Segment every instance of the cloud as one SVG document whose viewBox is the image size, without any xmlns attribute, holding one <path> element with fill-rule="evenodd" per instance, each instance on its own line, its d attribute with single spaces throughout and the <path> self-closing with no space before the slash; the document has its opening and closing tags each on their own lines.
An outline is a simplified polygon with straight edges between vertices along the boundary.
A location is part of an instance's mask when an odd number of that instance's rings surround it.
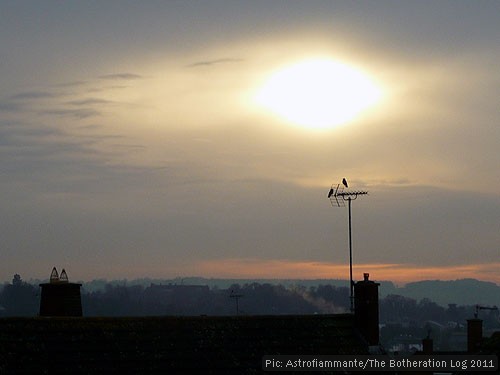
<svg viewBox="0 0 500 375">
<path fill-rule="evenodd" d="M 25 105 L 27 102 L 32 103 L 42 99 L 53 98 L 59 95 L 53 92 L 45 91 L 28 91 L 15 94 L 7 98 L 0 102 L 0 111 L 7 112 L 18 112 L 25 109 Z"/>
<path fill-rule="evenodd" d="M 187 65 L 187 67 L 194 68 L 194 67 L 211 66 L 219 64 L 231 63 L 235 63 L 244 61 L 243 59 L 237 58 L 222 58 L 218 59 L 202 61 L 195 62 L 191 64 Z"/>
<path fill-rule="evenodd" d="M 348 279 L 348 265 L 339 263 L 306 261 L 298 261 L 279 259 L 270 260 L 251 258 L 231 258 L 233 259 L 209 260 L 199 262 L 195 268 L 198 272 L 197 276 L 211 277 L 244 278 L 313 279 Z M 406 283 L 419 280 L 432 280 L 439 279 L 453 280 L 467 278 L 484 279 L 487 274 L 486 280 L 500 283 L 500 276 L 494 274 L 500 265 L 498 262 L 484 264 L 473 264 L 457 266 L 453 265 L 443 266 L 421 266 L 404 263 L 375 263 L 355 264 L 352 269 L 356 279 L 361 279 L 363 273 L 369 272 L 373 280 L 381 281 L 388 280 L 398 283 Z"/>
<path fill-rule="evenodd" d="M 70 104 L 76 106 L 98 105 L 103 104 L 108 104 L 113 103 L 112 101 L 104 99 L 96 98 L 86 98 L 88 99 L 84 99 L 68 101 L 67 104 Z"/>
<path fill-rule="evenodd" d="M 72 117 L 80 119 L 85 119 L 91 117 L 99 116 L 101 113 L 95 109 L 87 108 L 83 108 L 79 109 L 59 109 L 43 110 L 38 113 L 49 115 L 55 115 L 65 117 Z"/>
<path fill-rule="evenodd" d="M 33 113 L 63 117 L 71 117 L 79 119 L 85 119 L 101 115 L 99 110 L 93 107 L 105 105 L 113 103 L 112 101 L 100 98 L 78 98 L 80 94 L 77 92 L 69 93 L 64 93 L 45 91 L 28 91 L 16 94 L 0 102 L 0 112 L 9 112 L 27 115 Z M 60 99 L 64 97 L 73 97 L 77 99 L 62 102 Z"/>
<path fill-rule="evenodd" d="M 22 109 L 22 104 L 18 102 L 15 102 L 7 100 L 6 101 L 0 102 L 0 112 L 16 112 Z"/>
<path fill-rule="evenodd" d="M 75 87 L 82 86 L 88 83 L 85 81 L 73 81 L 71 82 L 65 82 L 57 84 L 54 84 L 54 87 Z"/>
<path fill-rule="evenodd" d="M 0 134 L 3 141 L 10 140 L 16 139 L 17 140 L 25 139 L 28 137 L 39 138 L 45 136 L 52 136 L 56 135 L 61 134 L 61 131 L 53 127 L 45 126 L 32 126 L 28 124 L 19 122 L 0 122 Z"/>
<path fill-rule="evenodd" d="M 117 73 L 115 74 L 111 74 L 103 75 L 99 76 L 100 79 L 109 80 L 134 80 L 143 79 L 144 77 L 140 75 L 131 73 Z"/>
<path fill-rule="evenodd" d="M 26 92 L 23 92 L 12 96 L 11 99 L 14 100 L 39 99 L 44 98 L 51 98 L 56 96 L 56 94 L 52 92 L 44 91 L 30 91 Z"/>
<path fill-rule="evenodd" d="M 70 117 L 81 120 L 102 115 L 100 108 L 110 104 L 118 103 L 105 98 L 95 97 L 85 97 L 90 92 L 102 92 L 102 95 L 106 95 L 106 91 L 110 89 L 109 87 L 103 87 L 102 81 L 95 81 L 78 81 L 52 86 L 53 90 L 34 90 L 17 93 L 7 98 L 0 102 L 0 111 L 5 112 L 14 112 L 28 116 L 33 113 L 60 117 Z M 100 76 L 99 79 L 116 80 L 129 80 L 142 79 L 142 76 L 130 73 L 120 73 Z M 65 91 L 60 91 L 53 87 L 65 87 Z"/>
</svg>

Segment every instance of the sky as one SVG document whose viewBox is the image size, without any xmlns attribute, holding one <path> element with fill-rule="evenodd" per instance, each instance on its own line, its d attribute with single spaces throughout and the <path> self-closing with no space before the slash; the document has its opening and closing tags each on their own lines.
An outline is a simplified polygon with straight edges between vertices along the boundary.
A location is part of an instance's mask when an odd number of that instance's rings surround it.
<svg viewBox="0 0 500 375">
<path fill-rule="evenodd" d="M 230 278 L 349 278 L 348 208 L 332 205 L 326 194 L 346 177 L 346 192 L 369 191 L 352 202 L 352 238 L 355 281 L 368 271 L 371 279 L 402 283 L 426 279 L 452 280 L 471 277 L 500 284 L 500 130 L 499 121 L 500 1 L 480 1 L 249 1 L 37 1 L 0 1 L 0 188 L 2 213 L 0 220 L 0 280 L 10 280 L 15 272 L 25 278 L 47 279 L 53 266 L 66 269 L 70 280 L 157 278 L 196 276 Z M 365 107 L 360 104 L 369 87 L 377 93 Z M 353 106 L 353 114 L 341 119 L 334 117 Z M 271 99 L 260 100 L 271 86 Z M 328 67 L 341 66 L 336 75 Z M 321 127 L 311 118 L 319 114 Z M 291 116 L 301 110 L 301 120 Z M 278 101 L 282 112 L 272 106 Z"/>
</svg>

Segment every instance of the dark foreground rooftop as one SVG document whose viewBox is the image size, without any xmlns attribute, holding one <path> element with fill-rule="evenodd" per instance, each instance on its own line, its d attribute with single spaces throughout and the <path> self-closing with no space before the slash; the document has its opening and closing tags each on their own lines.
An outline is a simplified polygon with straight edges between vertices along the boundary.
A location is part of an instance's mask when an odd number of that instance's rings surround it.
<svg viewBox="0 0 500 375">
<path fill-rule="evenodd" d="M 240 316 L 220 317 L 148 317 L 126 318 L 0 318 L 0 374 L 52 374 L 56 373 L 75 374 L 122 374 L 126 373 L 143 374 L 223 373 L 234 374 L 260 373 L 262 356 L 268 354 L 367 354 L 367 348 L 354 327 L 354 317 L 349 314 L 335 315 Z"/>
</svg>

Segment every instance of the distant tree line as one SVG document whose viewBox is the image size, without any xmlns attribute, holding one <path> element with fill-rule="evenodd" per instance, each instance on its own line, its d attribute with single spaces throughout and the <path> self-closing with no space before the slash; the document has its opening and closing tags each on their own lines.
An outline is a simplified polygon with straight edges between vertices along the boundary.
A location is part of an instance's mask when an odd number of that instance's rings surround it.
<svg viewBox="0 0 500 375">
<path fill-rule="evenodd" d="M 106 283 L 102 289 L 87 292 L 82 287 L 82 303 L 84 316 L 141 316 L 164 315 L 236 315 L 236 304 L 238 304 L 238 314 L 309 314 L 344 313 L 349 311 L 349 291 L 347 287 L 338 287 L 331 285 L 284 287 L 286 286 L 255 282 L 242 285 L 234 284 L 225 290 L 216 287 L 169 284 L 133 285 Z M 426 298 L 419 301 L 398 295 L 389 295 L 379 300 L 380 322 L 387 325 L 401 324 L 422 327 L 429 321 L 441 324 L 462 324 L 474 315 L 474 306 L 461 306 L 451 305 L 443 307 Z M 4 284 L 0 292 L 0 316 L 34 316 L 38 315 L 40 295 L 39 287 L 25 282 L 16 274 L 11 283 Z M 499 325 L 498 311 L 481 312 L 485 327 L 494 327 Z"/>
<path fill-rule="evenodd" d="M 5 284 L 0 293 L 0 316 L 30 316 L 37 315 L 39 307 L 39 288 L 23 281 L 19 274 L 15 274 L 11 284 Z"/>
</svg>

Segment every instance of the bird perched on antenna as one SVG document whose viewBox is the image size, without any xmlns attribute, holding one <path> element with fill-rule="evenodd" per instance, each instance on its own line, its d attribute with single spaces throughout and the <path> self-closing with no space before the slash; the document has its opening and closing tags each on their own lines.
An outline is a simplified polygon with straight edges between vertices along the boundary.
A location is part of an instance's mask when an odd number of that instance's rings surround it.
<svg viewBox="0 0 500 375">
<path fill-rule="evenodd" d="M 342 183 L 346 188 L 348 188 L 348 184 L 345 178 L 343 178 Z"/>
<path fill-rule="evenodd" d="M 334 190 L 333 187 L 332 187 L 329 192 L 328 194 L 328 198 L 329 198 L 334 194 Z"/>
</svg>

